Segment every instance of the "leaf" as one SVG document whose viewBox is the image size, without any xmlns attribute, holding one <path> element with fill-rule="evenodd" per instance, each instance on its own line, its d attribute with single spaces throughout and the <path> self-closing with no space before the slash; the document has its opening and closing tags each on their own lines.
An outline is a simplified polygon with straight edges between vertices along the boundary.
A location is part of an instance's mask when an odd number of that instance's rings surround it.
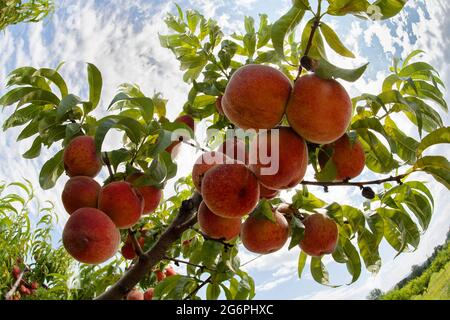
<svg viewBox="0 0 450 320">
<path fill-rule="evenodd" d="M 420 170 L 432 175 L 436 180 L 442 184 L 448 189 L 450 189 L 450 164 L 448 160 L 444 157 L 440 156 L 427 156 L 418 160 L 414 166 L 413 170 Z"/>
<path fill-rule="evenodd" d="M 308 256 L 302 251 L 299 255 L 297 269 L 299 279 L 300 279 L 304 269 L 307 259 Z"/>
<path fill-rule="evenodd" d="M 224 246 L 222 243 L 215 241 L 210 240 L 206 240 L 203 244 L 202 251 L 202 260 L 204 265 L 208 267 L 211 267 L 215 262 L 220 253 L 221 253 Z"/>
<path fill-rule="evenodd" d="M 323 285 L 328 285 L 329 283 L 329 276 L 327 271 L 324 265 L 321 260 L 323 259 L 320 257 L 311 257 L 310 267 L 311 273 L 312 276 L 315 281 Z"/>
<path fill-rule="evenodd" d="M 325 165 L 320 171 L 321 172 L 316 173 L 315 177 L 317 181 L 333 181 L 336 179 L 337 175 L 337 169 L 335 164 L 331 157 Z"/>
<path fill-rule="evenodd" d="M 351 241 L 346 238 L 343 238 L 342 243 L 342 248 L 347 258 L 347 263 L 346 261 L 347 268 L 351 275 L 352 275 L 352 280 L 350 284 L 349 282 L 349 285 L 357 281 L 361 274 L 361 264 L 360 257 L 356 249 L 351 242 Z"/>
<path fill-rule="evenodd" d="M 42 168 L 40 172 L 39 181 L 41 187 L 46 190 L 53 188 L 57 180 L 61 175 L 64 171 L 63 156 L 63 150 L 61 150 L 52 158 L 45 163 Z"/>
<path fill-rule="evenodd" d="M 57 111 L 56 121 L 61 121 L 64 116 L 70 111 L 74 109 L 81 101 L 78 97 L 72 94 L 68 95 L 67 95 L 63 98 L 58 106 Z"/>
<path fill-rule="evenodd" d="M 315 32 L 311 41 L 311 45 L 307 54 L 306 53 L 312 32 L 313 27 L 316 22 L 314 17 L 307 22 L 302 33 L 301 40 L 301 50 L 302 54 L 317 60 L 326 58 L 326 53 L 325 48 L 322 37 L 320 32 Z"/>
<path fill-rule="evenodd" d="M 388 173 L 395 168 L 398 167 L 398 163 L 394 160 L 391 153 L 377 137 L 373 133 L 368 130 L 362 129 L 358 129 L 357 131 L 360 138 L 360 141 L 365 151 L 366 155 L 366 166 L 371 170 L 377 173 Z"/>
<path fill-rule="evenodd" d="M 375 273 L 379 271 L 381 264 L 381 259 L 379 255 L 378 249 L 378 245 L 376 240 L 372 233 L 366 229 L 363 229 L 358 232 L 358 239 L 357 239 L 359 250 L 360 248 L 360 253 L 364 261 L 366 267 L 370 272 Z"/>
<path fill-rule="evenodd" d="M 3 130 L 5 131 L 10 128 L 19 126 L 23 125 L 36 118 L 39 114 L 42 111 L 43 107 L 38 105 L 30 105 L 30 106 L 20 109 L 16 111 L 7 119 L 5 121 L 3 125 Z"/>
<path fill-rule="evenodd" d="M 411 64 L 410 64 L 402 68 L 398 74 L 401 77 L 409 77 L 414 74 L 418 72 L 427 71 L 435 71 L 435 70 L 430 64 L 423 62 L 416 62 Z"/>
<path fill-rule="evenodd" d="M 34 141 L 32 145 L 28 151 L 23 154 L 23 157 L 26 159 L 33 159 L 39 156 L 41 151 L 42 141 L 41 137 L 38 136 Z"/>
<path fill-rule="evenodd" d="M 35 118 L 25 127 L 19 135 L 17 139 L 17 141 L 21 141 L 34 135 L 39 132 L 38 131 L 39 123 L 38 119 Z"/>
<path fill-rule="evenodd" d="M 142 116 L 146 123 L 150 123 L 153 118 L 154 108 L 154 104 L 152 99 L 145 97 L 138 97 L 132 98 L 127 95 L 128 94 L 120 93 L 115 96 L 113 100 L 108 107 L 108 110 L 112 108 L 116 104 L 120 103 L 122 107 L 127 106 L 137 106 L 140 111 Z"/>
<path fill-rule="evenodd" d="M 401 131 L 398 128 L 393 120 L 388 116 L 385 121 L 385 127 L 386 133 L 390 136 L 391 140 L 396 142 L 396 152 L 401 159 L 405 161 L 409 164 L 413 164 L 416 160 L 416 150 L 419 144 L 416 140 L 406 135 Z"/>
<path fill-rule="evenodd" d="M 251 214 L 251 215 L 257 219 L 266 219 L 274 223 L 276 223 L 276 219 L 272 209 L 272 207 L 269 201 L 265 199 L 262 199 L 258 204 Z"/>
<path fill-rule="evenodd" d="M 5 107 L 13 104 L 17 102 L 25 96 L 30 93 L 36 91 L 41 90 L 41 89 L 33 87 L 19 87 L 21 88 L 16 88 L 11 90 L 4 95 L 0 98 L 0 105 L 4 106 Z"/>
<path fill-rule="evenodd" d="M 407 2 L 407 0 L 378 0 L 372 4 L 372 7 L 376 7 L 380 9 L 381 11 L 382 19 L 387 19 L 392 17 L 396 15 L 402 10 L 404 6 Z"/>
<path fill-rule="evenodd" d="M 55 84 L 58 88 L 60 90 L 61 96 L 62 98 L 68 95 L 68 89 L 66 84 L 64 80 L 60 74 L 55 70 L 46 68 L 41 68 L 34 73 L 33 76 L 40 76 L 45 78 L 49 80 Z"/>
<path fill-rule="evenodd" d="M 333 29 L 326 24 L 322 22 L 320 25 L 320 29 L 325 39 L 328 44 L 334 51 L 342 56 L 350 58 L 355 58 L 354 54 L 349 50 L 345 47 L 345 46 L 341 41 L 338 36 Z"/>
<path fill-rule="evenodd" d="M 413 58 L 418 55 L 422 53 L 426 53 L 422 50 L 415 50 L 408 54 L 408 55 L 403 62 L 403 67 L 407 66 L 412 58 Z"/>
<path fill-rule="evenodd" d="M 104 118 L 100 120 L 95 136 L 95 142 L 98 154 L 101 152 L 102 145 L 107 133 L 113 128 L 117 128 L 125 131 L 129 139 L 137 145 L 145 131 L 141 124 L 137 121 L 132 118 L 123 116 L 116 115 L 112 115 Z"/>
<path fill-rule="evenodd" d="M 354 13 L 352 14 L 358 13 L 367 12 L 366 11 L 370 4 L 367 0 L 329 0 L 329 5 L 327 13 L 331 15 L 335 15 L 339 16 L 348 14 L 349 13 Z"/>
<path fill-rule="evenodd" d="M 88 63 L 87 66 L 88 79 L 89 87 L 89 100 L 92 104 L 92 109 L 94 109 L 98 106 L 101 96 L 103 82 L 101 73 L 100 72 L 94 64 Z"/>
<path fill-rule="evenodd" d="M 271 34 L 272 42 L 275 50 L 279 55 L 280 57 L 285 58 L 284 51 L 284 42 L 287 34 L 294 30 L 296 26 L 300 23 L 305 13 L 304 9 L 294 6 L 284 15 L 272 25 Z"/>
<path fill-rule="evenodd" d="M 417 157 L 420 157 L 424 151 L 425 150 L 430 147 L 437 144 L 450 143 L 450 127 L 445 127 L 437 130 L 424 137 L 420 143 L 417 147 Z"/>
<path fill-rule="evenodd" d="M 291 238 L 289 246 L 288 250 L 289 249 L 290 250 L 295 247 L 297 247 L 304 236 L 304 226 L 299 218 L 292 216 L 290 223 L 290 236 Z"/>
<path fill-rule="evenodd" d="M 336 66 L 332 64 L 323 58 L 319 60 L 318 66 L 315 70 L 316 75 L 324 79 L 341 79 L 345 80 L 349 82 L 354 82 L 360 78 L 364 73 L 368 66 L 368 63 L 358 68 L 354 69 L 343 69 Z"/>
<path fill-rule="evenodd" d="M 209 300 L 217 300 L 220 295 L 221 289 L 220 291 L 220 286 L 216 284 L 209 283 L 206 290 L 206 299 Z"/>
</svg>

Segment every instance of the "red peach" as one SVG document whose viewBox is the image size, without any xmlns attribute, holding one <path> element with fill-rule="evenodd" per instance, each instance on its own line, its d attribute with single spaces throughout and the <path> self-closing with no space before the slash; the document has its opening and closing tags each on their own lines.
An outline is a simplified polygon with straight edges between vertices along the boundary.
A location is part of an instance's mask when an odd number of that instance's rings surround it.
<svg viewBox="0 0 450 320">
<path fill-rule="evenodd" d="M 101 187 L 95 180 L 90 177 L 82 176 L 78 176 L 70 178 L 66 183 L 62 193 L 62 202 L 66 211 L 70 214 L 79 209 L 86 207 L 97 208 L 98 202 L 98 197 Z"/>
<path fill-rule="evenodd" d="M 89 136 L 80 136 L 73 139 L 65 148 L 63 156 L 64 165 L 66 172 L 70 177 L 79 176 L 95 177 L 100 171 L 102 167 L 102 163 L 101 159 L 97 153 L 94 138 Z"/>
</svg>

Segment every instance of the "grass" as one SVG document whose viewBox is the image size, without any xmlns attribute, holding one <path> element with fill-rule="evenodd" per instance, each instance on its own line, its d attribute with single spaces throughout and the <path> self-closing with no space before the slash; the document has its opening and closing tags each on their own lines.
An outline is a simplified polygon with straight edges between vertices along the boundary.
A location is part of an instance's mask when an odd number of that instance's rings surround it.
<svg viewBox="0 0 450 320">
<path fill-rule="evenodd" d="M 413 297 L 414 300 L 450 300 L 450 262 L 448 262 L 445 267 L 439 272 L 432 274 L 428 287 L 426 291 L 423 295 L 418 295 Z"/>
</svg>

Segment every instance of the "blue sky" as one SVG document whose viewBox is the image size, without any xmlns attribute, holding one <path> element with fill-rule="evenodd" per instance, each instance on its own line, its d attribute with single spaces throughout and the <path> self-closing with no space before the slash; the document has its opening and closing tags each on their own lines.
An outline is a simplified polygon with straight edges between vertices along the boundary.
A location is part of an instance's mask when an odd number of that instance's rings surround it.
<svg viewBox="0 0 450 320">
<path fill-rule="evenodd" d="M 68 81 L 70 92 L 86 97 L 86 79 L 84 62 L 93 62 L 103 72 L 104 88 L 101 105 L 96 114 L 101 114 L 114 95 L 118 85 L 124 82 L 137 83 L 147 95 L 152 95 L 154 91 L 160 91 L 169 100 L 168 115 L 172 119 L 180 112 L 189 88 L 182 80 L 182 74 L 178 67 L 178 63 L 169 51 L 160 47 L 157 34 L 167 32 L 163 20 L 165 13 L 175 9 L 173 3 L 164 1 L 124 1 L 85 0 L 81 1 L 58 1 L 57 12 L 45 21 L 37 24 L 13 26 L 0 35 L 0 83 L 4 85 L 7 73 L 17 67 L 28 65 L 36 67 L 56 67 L 60 61 L 67 61 L 61 72 Z M 367 73 L 356 83 L 343 83 L 353 97 L 363 92 L 378 93 L 393 55 L 404 55 L 415 49 L 423 49 L 427 54 L 421 58 L 430 62 L 439 70 L 446 85 L 450 88 L 450 20 L 445 18 L 450 15 L 450 2 L 443 0 L 426 1 L 411 1 L 400 15 L 387 22 L 367 22 L 351 17 L 326 18 L 327 23 L 333 25 L 346 44 L 358 58 L 343 60 L 330 52 L 330 57 L 344 67 L 358 66 L 367 61 L 371 63 Z M 257 281 L 257 299 L 363 299 L 372 288 L 388 289 L 409 273 L 412 265 L 420 263 L 430 255 L 435 246 L 442 243 L 449 228 L 450 207 L 446 199 L 447 191 L 428 177 L 418 175 L 414 178 L 428 182 L 436 201 L 435 213 L 428 231 L 423 236 L 419 249 L 413 253 L 404 254 L 394 260 L 395 252 L 383 242 L 381 250 L 383 265 L 378 275 L 372 275 L 365 271 L 355 284 L 334 289 L 315 284 L 306 268 L 301 281 L 296 276 L 298 249 L 290 251 L 284 249 L 274 254 L 260 258 L 245 267 Z M 258 21 L 258 13 L 268 13 L 272 22 L 290 6 L 291 0 L 189 0 L 177 1 L 184 9 L 193 8 L 218 20 L 226 34 L 243 29 L 243 16 L 250 15 Z M 30 179 L 37 187 L 39 170 L 45 160 L 51 157 L 55 150 L 45 150 L 40 158 L 32 161 L 26 160 L 19 156 L 29 148 L 28 142 L 18 144 L 14 141 L 20 131 L 12 130 L 0 134 L 0 180 L 14 181 L 24 177 Z M 343 188 L 325 194 L 320 189 L 312 190 L 327 201 L 339 201 L 360 207 L 361 198 L 358 190 Z M 60 213 L 62 225 L 67 217 L 60 204 L 59 196 L 67 178 L 61 178 L 55 189 L 47 191 L 37 190 L 40 200 L 52 200 Z M 325 259 L 332 284 L 345 284 L 351 279 L 343 267 Z M 196 157 L 187 150 L 182 150 L 179 176 L 188 174 Z M 448 146 L 430 148 L 429 153 L 439 153 L 449 157 Z M 406 121 L 398 125 L 412 136 L 417 135 Z M 241 261 L 245 262 L 255 256 L 242 250 Z M 10 114 L 11 110 L 0 112 L 0 123 Z M 109 137 L 107 147 L 115 145 L 114 137 Z M 445 125 L 449 124 L 449 115 L 442 115 Z M 370 178 L 374 175 L 366 171 L 363 178 Z M 0 95 L 6 89 L 1 84 Z M 170 184 L 166 193 L 172 193 Z"/>
</svg>

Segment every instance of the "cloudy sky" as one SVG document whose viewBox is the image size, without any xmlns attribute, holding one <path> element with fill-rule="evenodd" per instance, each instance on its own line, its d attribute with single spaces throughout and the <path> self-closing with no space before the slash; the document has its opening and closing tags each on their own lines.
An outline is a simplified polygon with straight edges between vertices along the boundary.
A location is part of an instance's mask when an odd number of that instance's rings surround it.
<svg viewBox="0 0 450 320">
<path fill-rule="evenodd" d="M 66 62 L 61 72 L 68 83 L 70 92 L 87 98 L 84 61 L 94 63 L 102 71 L 104 82 L 102 102 L 97 114 L 101 114 L 114 95 L 119 84 L 126 82 L 138 84 L 147 95 L 152 95 L 154 91 L 162 92 L 165 98 L 169 99 L 168 114 L 172 119 L 180 112 L 189 88 L 182 80 L 182 74 L 178 67 L 178 63 L 169 51 L 160 47 L 157 34 L 167 32 L 163 20 L 166 13 L 175 11 L 174 3 L 159 0 L 72 1 L 58 1 L 56 13 L 42 23 L 10 27 L 0 35 L 0 95 L 5 92 L 4 85 L 7 73 L 20 66 L 47 67 L 56 67 L 61 60 Z M 450 87 L 450 22 L 450 4 L 447 0 L 410 1 L 402 13 L 390 21 L 382 22 L 366 22 L 353 17 L 325 18 L 342 36 L 345 43 L 356 55 L 356 59 L 337 60 L 343 67 L 352 67 L 370 61 L 370 67 L 362 79 L 352 84 L 344 83 L 351 95 L 355 96 L 363 92 L 378 94 L 393 56 L 403 56 L 415 49 L 423 49 L 427 53 L 421 58 L 437 67 L 447 87 Z M 245 267 L 256 280 L 258 299 L 364 299 L 372 288 L 387 290 L 409 273 L 412 265 L 421 263 L 430 255 L 435 246 L 442 243 L 449 228 L 450 206 L 446 200 L 447 191 L 427 176 L 415 176 L 428 183 L 435 197 L 435 212 L 428 231 L 423 235 L 419 249 L 415 252 L 401 255 L 394 260 L 395 252 L 384 242 L 380 251 L 383 261 L 381 271 L 376 275 L 371 275 L 366 270 L 355 284 L 332 289 L 316 284 L 306 268 L 301 281 L 296 276 L 298 249 L 284 250 L 256 260 Z M 243 17 L 250 14 L 258 22 L 258 13 L 268 13 L 271 21 L 276 20 L 290 6 L 291 0 L 179 0 L 179 4 L 185 9 L 192 8 L 218 20 L 226 34 L 243 29 Z M 28 142 L 15 143 L 15 139 L 20 131 L 11 130 L 0 134 L 0 179 L 10 182 L 25 178 L 30 179 L 37 187 L 39 170 L 45 160 L 51 157 L 55 150 L 45 150 L 39 159 L 28 161 L 19 156 L 29 148 Z M 339 201 L 359 207 L 361 200 L 358 190 L 343 188 L 326 194 L 317 189 L 316 193 L 327 201 Z M 55 202 L 63 224 L 66 216 L 59 203 L 59 196 L 67 178 L 62 178 L 55 189 L 47 191 L 37 190 L 40 199 Z M 330 260 L 327 266 L 332 284 L 344 284 L 349 282 L 350 278 L 345 269 Z M 179 176 L 187 174 L 196 156 L 185 149 L 180 157 L 184 161 L 180 167 Z M 428 152 L 450 156 L 448 147 L 432 147 Z M 242 262 L 248 261 L 255 256 L 243 250 L 241 254 Z M 0 124 L 12 112 L 9 108 L 0 113 Z M 413 135 L 414 131 L 405 123 L 399 123 L 401 128 Z M 445 125 L 449 124 L 449 115 L 442 115 Z M 365 173 L 363 179 L 372 177 L 371 173 Z"/>
</svg>

